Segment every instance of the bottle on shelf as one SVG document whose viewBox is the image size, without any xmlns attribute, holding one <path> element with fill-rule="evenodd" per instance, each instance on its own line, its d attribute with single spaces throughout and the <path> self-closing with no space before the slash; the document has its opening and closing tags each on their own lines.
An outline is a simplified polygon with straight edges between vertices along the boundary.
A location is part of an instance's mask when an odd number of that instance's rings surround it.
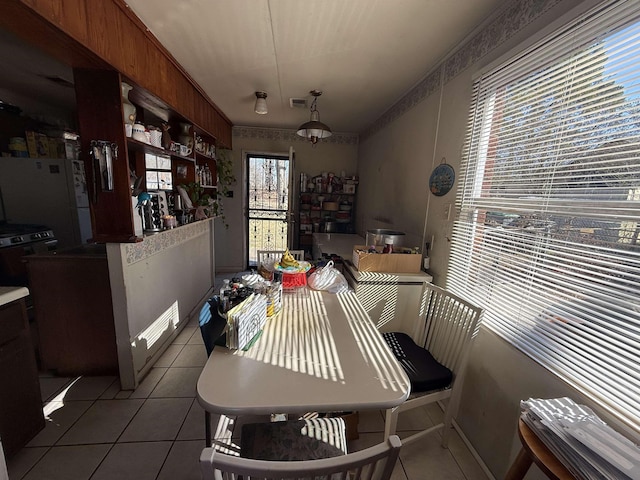
<svg viewBox="0 0 640 480">
<path fill-rule="evenodd" d="M 220 303 L 222 312 L 226 312 L 229 308 L 231 290 L 230 281 L 229 279 L 223 279 L 223 285 L 220 289 Z"/>
<path fill-rule="evenodd" d="M 384 237 L 385 246 L 383 249 L 382 253 L 385 254 L 393 253 L 393 238 L 388 236 Z"/>
</svg>

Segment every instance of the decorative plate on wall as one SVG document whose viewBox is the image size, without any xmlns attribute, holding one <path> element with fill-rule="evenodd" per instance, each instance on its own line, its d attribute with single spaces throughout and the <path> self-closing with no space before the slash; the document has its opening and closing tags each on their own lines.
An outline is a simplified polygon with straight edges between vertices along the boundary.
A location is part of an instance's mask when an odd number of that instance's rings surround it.
<svg viewBox="0 0 640 480">
<path fill-rule="evenodd" d="M 445 163 L 443 158 L 443 162 L 433 170 L 429 181 L 429 185 L 431 193 L 437 196 L 443 196 L 451 190 L 455 180 L 455 171 L 450 165 Z"/>
</svg>

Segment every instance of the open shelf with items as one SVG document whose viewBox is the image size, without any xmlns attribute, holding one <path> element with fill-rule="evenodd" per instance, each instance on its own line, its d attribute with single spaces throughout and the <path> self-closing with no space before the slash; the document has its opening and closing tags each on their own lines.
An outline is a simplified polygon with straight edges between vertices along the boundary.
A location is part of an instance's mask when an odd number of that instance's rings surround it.
<svg viewBox="0 0 640 480">
<path fill-rule="evenodd" d="M 330 175 L 326 177 L 320 176 L 314 178 L 301 188 L 301 192 L 298 199 L 298 247 L 310 251 L 313 242 L 312 233 L 354 233 L 355 193 L 357 179 L 353 177 L 335 177 Z"/>
<path fill-rule="evenodd" d="M 152 199 L 156 196 L 155 192 L 163 192 L 160 198 L 166 198 L 165 209 L 161 213 L 170 219 L 174 216 L 182 224 L 196 218 L 195 211 L 198 205 L 192 195 L 202 186 L 202 191 L 198 196 L 216 197 L 217 187 L 216 161 L 215 157 L 216 139 L 200 128 L 174 113 L 165 116 L 157 105 L 151 105 L 149 98 L 136 92 L 134 88 L 128 90 L 128 101 L 135 109 L 136 124 L 130 128 L 124 128 L 127 134 L 131 133 L 132 137 L 127 137 L 127 145 L 132 176 L 143 176 L 143 180 L 137 184 L 140 190 L 152 193 Z M 176 188 L 181 185 L 194 202 L 193 209 L 184 209 L 184 202 Z M 142 97 L 144 106 L 138 105 Z M 162 132 L 161 139 L 158 132 Z"/>
<path fill-rule="evenodd" d="M 195 160 L 196 164 L 195 181 L 200 183 L 206 189 L 217 189 L 217 167 L 215 155 L 216 150 L 215 145 L 210 137 L 203 136 L 196 133 L 195 140 Z"/>
</svg>

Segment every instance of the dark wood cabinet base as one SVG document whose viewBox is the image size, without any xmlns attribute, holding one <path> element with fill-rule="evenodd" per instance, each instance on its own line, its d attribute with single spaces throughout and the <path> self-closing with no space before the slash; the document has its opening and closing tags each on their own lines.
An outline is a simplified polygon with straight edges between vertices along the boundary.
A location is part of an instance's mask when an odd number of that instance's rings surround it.
<svg viewBox="0 0 640 480">
<path fill-rule="evenodd" d="M 118 364 L 113 311 L 106 253 L 93 253 L 89 246 L 84 246 L 85 252 L 66 254 L 62 251 L 56 254 L 31 255 L 27 261 L 31 293 L 35 310 L 35 315 L 39 336 L 39 350 L 42 369 L 54 371 L 57 375 L 118 375 Z M 96 246 L 94 250 L 99 250 L 100 246 Z"/>
<path fill-rule="evenodd" d="M 0 437 L 2 441 L 2 446 L 6 456 L 11 457 L 35 436 L 45 425 L 39 381 L 35 357 L 30 335 L 24 299 L 0 306 Z"/>
</svg>

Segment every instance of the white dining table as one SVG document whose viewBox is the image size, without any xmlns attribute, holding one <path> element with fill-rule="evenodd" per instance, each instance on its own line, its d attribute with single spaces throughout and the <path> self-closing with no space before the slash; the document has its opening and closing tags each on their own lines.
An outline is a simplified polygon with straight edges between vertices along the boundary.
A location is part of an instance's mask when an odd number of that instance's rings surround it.
<svg viewBox="0 0 640 480">
<path fill-rule="evenodd" d="M 201 373 L 197 385 L 197 397 L 201 406 L 208 412 L 229 415 L 350 411 L 392 408 L 404 402 L 410 393 L 410 382 L 403 369 L 387 346 L 374 324 L 353 292 L 334 294 L 303 288 L 284 292 L 281 312 L 268 319 L 258 340 L 246 351 L 215 347 Z"/>
</svg>

